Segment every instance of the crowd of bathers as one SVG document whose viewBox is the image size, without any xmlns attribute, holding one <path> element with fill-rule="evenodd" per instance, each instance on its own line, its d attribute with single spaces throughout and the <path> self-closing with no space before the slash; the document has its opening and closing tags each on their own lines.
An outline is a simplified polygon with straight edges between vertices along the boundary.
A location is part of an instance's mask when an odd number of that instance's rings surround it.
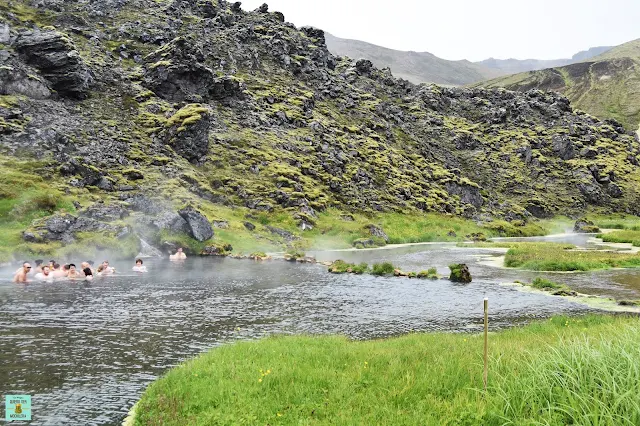
<svg viewBox="0 0 640 426">
<path fill-rule="evenodd" d="M 17 269 L 12 282 L 19 283 L 25 283 L 33 280 L 38 281 L 52 282 L 55 280 L 84 280 L 89 281 L 93 280 L 94 276 L 106 276 L 116 274 L 116 269 L 110 265 L 108 260 L 103 261 L 98 267 L 94 269 L 94 262 L 89 260 L 81 263 L 79 269 L 75 264 L 71 263 L 62 265 L 54 260 L 50 260 L 49 264 L 45 264 L 43 260 L 39 259 L 35 261 L 35 267 L 31 266 L 30 262 L 24 262 L 21 268 Z M 142 259 L 136 259 L 135 266 L 131 269 L 135 272 L 142 273 L 147 272 Z"/>
</svg>

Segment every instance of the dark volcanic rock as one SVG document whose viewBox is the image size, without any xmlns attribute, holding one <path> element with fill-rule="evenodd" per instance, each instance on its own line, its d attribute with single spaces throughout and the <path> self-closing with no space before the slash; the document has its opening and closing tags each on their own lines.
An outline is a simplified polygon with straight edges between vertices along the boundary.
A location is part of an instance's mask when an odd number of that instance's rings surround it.
<svg viewBox="0 0 640 426">
<path fill-rule="evenodd" d="M 459 184 L 454 182 L 449 182 L 445 184 L 446 191 L 453 195 L 458 195 L 463 203 L 470 204 L 477 208 L 481 207 L 484 202 L 483 198 L 480 192 L 480 188 L 468 185 Z"/>
<path fill-rule="evenodd" d="M 366 228 L 372 236 L 384 239 L 384 241 L 388 243 L 389 242 L 389 238 L 382 228 L 372 224 L 370 224 L 365 226 L 365 230 Z"/>
<path fill-rule="evenodd" d="M 256 227 L 255 225 L 250 222 L 245 221 L 243 224 L 246 229 L 250 231 L 254 231 Z"/>
<path fill-rule="evenodd" d="M 601 230 L 591 221 L 585 218 L 581 218 L 575 222 L 574 227 L 574 232 L 579 233 L 597 233 Z"/>
<path fill-rule="evenodd" d="M 83 61 L 69 37 L 57 31 L 36 31 L 26 32 L 19 35 L 15 43 L 16 50 L 25 56 L 28 63 L 39 69 L 42 74 L 51 84 L 54 89 L 62 95 L 77 98 L 83 98 L 87 95 L 89 87 L 93 80 L 92 73 Z"/>
<path fill-rule="evenodd" d="M 214 232 L 210 223 L 206 217 L 192 207 L 187 207 L 178 212 L 181 217 L 187 222 L 190 233 L 193 238 L 201 242 L 208 240 L 214 236 Z"/>
<path fill-rule="evenodd" d="M 185 219 L 177 213 L 169 211 L 167 211 L 158 215 L 158 216 L 151 220 L 151 225 L 155 227 L 160 230 L 168 230 L 179 233 L 180 232 L 188 233 L 190 230 L 189 226 Z"/>
<path fill-rule="evenodd" d="M 176 113 L 178 119 L 173 127 L 169 129 L 167 136 L 168 142 L 177 153 L 192 163 L 202 163 L 209 150 L 209 139 L 210 115 L 207 108 L 194 104 L 185 107 Z"/>
<path fill-rule="evenodd" d="M 80 213 L 82 216 L 102 221 L 112 221 L 119 220 L 127 216 L 128 216 L 128 212 L 123 207 L 118 205 L 114 205 L 94 204 L 88 208 L 84 211 Z"/>
<path fill-rule="evenodd" d="M 359 59 L 356 63 L 356 70 L 361 74 L 368 74 L 372 71 L 373 65 L 371 61 L 367 59 Z"/>
<path fill-rule="evenodd" d="M 226 76 L 218 77 L 212 69 L 201 63 L 200 58 L 204 59 L 203 52 L 194 47 L 194 41 L 183 38 L 177 38 L 171 42 L 168 48 L 163 48 L 161 54 L 150 56 L 155 62 L 149 63 L 144 77 L 144 85 L 153 91 L 162 98 L 173 101 L 200 101 L 221 100 L 233 97 L 241 97 L 244 89 L 242 82 L 232 76 Z"/>
<path fill-rule="evenodd" d="M 270 226 L 265 227 L 273 234 L 278 236 L 282 238 L 286 241 L 293 241 L 300 238 L 293 234 L 288 231 L 278 228 Z"/>
</svg>

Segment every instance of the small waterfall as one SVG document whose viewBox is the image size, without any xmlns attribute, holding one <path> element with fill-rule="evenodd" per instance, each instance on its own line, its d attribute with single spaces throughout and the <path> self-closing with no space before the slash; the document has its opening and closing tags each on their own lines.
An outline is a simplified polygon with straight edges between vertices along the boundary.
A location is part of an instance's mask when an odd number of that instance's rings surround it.
<svg viewBox="0 0 640 426">
<path fill-rule="evenodd" d="M 142 238 L 138 237 L 140 242 L 141 249 L 139 255 L 138 253 L 137 258 L 163 257 L 163 254 L 157 249 L 151 245 Z"/>
</svg>

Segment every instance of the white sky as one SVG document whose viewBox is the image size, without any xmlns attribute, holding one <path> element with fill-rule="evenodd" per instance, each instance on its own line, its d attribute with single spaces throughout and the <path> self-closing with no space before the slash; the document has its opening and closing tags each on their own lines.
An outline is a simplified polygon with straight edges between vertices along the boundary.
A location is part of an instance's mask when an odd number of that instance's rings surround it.
<svg viewBox="0 0 640 426">
<path fill-rule="evenodd" d="M 449 60 L 466 59 L 476 61 L 488 58 L 545 59 L 566 58 L 590 47 L 619 44 L 640 38 L 640 0 L 393 0 L 266 0 L 270 10 L 283 12 L 286 20 L 298 26 L 311 25 L 322 29 L 338 37 L 356 39 L 399 50 L 426 51 Z M 243 0 L 242 7 L 246 10 L 252 10 L 260 6 L 265 0 Z"/>
</svg>

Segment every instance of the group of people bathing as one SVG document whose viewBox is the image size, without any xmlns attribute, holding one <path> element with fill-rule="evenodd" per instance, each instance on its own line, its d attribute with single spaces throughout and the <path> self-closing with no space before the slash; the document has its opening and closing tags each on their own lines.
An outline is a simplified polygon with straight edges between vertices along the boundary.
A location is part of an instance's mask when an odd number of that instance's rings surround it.
<svg viewBox="0 0 640 426">
<path fill-rule="evenodd" d="M 79 269 L 74 263 L 61 265 L 52 259 L 47 266 L 42 260 L 36 260 L 34 269 L 29 262 L 23 263 L 22 267 L 17 270 L 13 279 L 14 283 L 22 283 L 29 282 L 31 277 L 35 280 L 40 281 L 47 281 L 51 282 L 57 279 L 82 280 L 92 281 L 94 276 L 105 276 L 115 274 L 116 270 L 114 267 L 110 266 L 108 260 L 103 262 L 94 270 L 93 265 L 93 261 L 82 262 Z M 136 259 L 136 263 L 132 270 L 136 272 L 147 272 L 146 268 L 143 264 L 142 259 Z"/>
<path fill-rule="evenodd" d="M 34 280 L 41 281 L 52 281 L 56 279 L 65 279 L 76 280 L 81 279 L 89 281 L 93 280 L 93 276 L 105 276 L 112 275 L 116 272 L 115 268 L 110 266 L 107 260 L 103 262 L 94 270 L 93 268 L 94 262 L 90 261 L 82 262 L 79 269 L 74 263 L 61 265 L 54 260 L 50 260 L 48 265 L 44 264 L 44 260 L 35 260 L 35 270 L 29 262 L 24 262 L 21 268 L 17 269 L 12 282 L 19 283 L 24 283 L 29 281 L 32 276 Z M 148 272 L 142 259 L 136 259 L 134 268 L 132 268 L 133 272 L 143 273 Z M 186 255 L 180 247 L 175 254 L 170 255 L 170 260 L 182 260 L 186 259 Z"/>
</svg>

